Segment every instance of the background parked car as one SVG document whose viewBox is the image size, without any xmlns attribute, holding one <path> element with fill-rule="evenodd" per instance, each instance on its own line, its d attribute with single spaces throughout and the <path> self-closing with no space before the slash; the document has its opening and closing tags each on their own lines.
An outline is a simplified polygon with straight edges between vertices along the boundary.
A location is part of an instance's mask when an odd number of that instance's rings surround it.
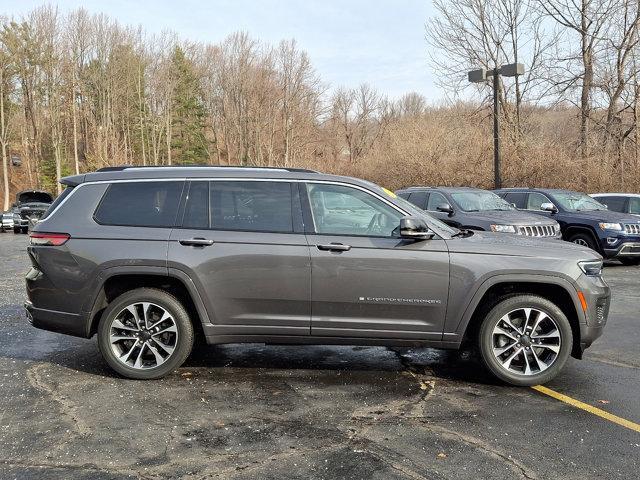
<svg viewBox="0 0 640 480">
<path fill-rule="evenodd" d="M 608 209 L 616 212 L 632 214 L 633 215 L 640 216 L 640 194 L 605 193 L 599 193 L 597 194 L 591 194 L 591 196 L 607 206 Z"/>
<path fill-rule="evenodd" d="M 0 232 L 3 232 L 2 233 L 6 230 L 12 230 L 14 225 L 13 218 L 13 213 L 9 211 L 10 212 L 4 212 L 0 214 Z"/>
<path fill-rule="evenodd" d="M 607 258 L 615 258 L 627 265 L 640 265 L 640 220 L 632 215 L 608 210 L 606 206 L 586 194 L 574 191 L 554 189 L 512 188 L 497 190 L 497 194 L 518 208 L 556 219 L 562 228 L 562 239 L 591 248 Z"/>
<path fill-rule="evenodd" d="M 17 193 L 13 211 L 13 227 L 14 233 L 27 233 L 30 227 L 31 229 L 48 209 L 53 201 L 53 196 L 49 193 L 45 191 L 35 190 L 29 190 Z"/>
<path fill-rule="evenodd" d="M 540 216 L 520 211 L 491 191 L 473 188 L 461 187 L 411 187 L 395 192 L 400 196 L 439 219 L 452 226 L 463 229 L 482 230 L 538 237 L 560 238 L 560 225 L 554 220 L 541 218 Z"/>
</svg>

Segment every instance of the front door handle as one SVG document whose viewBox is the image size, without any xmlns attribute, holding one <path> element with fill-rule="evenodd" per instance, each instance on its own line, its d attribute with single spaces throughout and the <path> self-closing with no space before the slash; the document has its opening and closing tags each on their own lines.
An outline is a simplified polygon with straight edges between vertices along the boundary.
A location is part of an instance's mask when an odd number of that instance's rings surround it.
<svg viewBox="0 0 640 480">
<path fill-rule="evenodd" d="M 351 249 L 351 245 L 346 245 L 339 243 L 330 243 L 332 244 L 317 245 L 317 248 L 322 251 L 338 251 L 336 252 L 348 251 Z"/>
<path fill-rule="evenodd" d="M 179 244 L 186 246 L 201 246 L 201 247 L 213 245 L 214 241 L 209 239 L 201 238 L 192 238 L 190 239 L 183 239 L 179 240 Z"/>
</svg>

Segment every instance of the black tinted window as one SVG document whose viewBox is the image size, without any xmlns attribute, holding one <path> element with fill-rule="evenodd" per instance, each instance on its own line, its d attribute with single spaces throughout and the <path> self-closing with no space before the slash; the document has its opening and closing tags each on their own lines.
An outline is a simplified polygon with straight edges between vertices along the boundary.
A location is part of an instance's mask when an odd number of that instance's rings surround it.
<svg viewBox="0 0 640 480">
<path fill-rule="evenodd" d="M 162 182 L 127 182 L 110 184 L 94 215 L 95 220 L 101 224 L 110 225 L 157 227 L 170 227 L 174 224 L 183 183 L 178 181 L 170 181 Z"/>
<path fill-rule="evenodd" d="M 210 195 L 211 229 L 274 232 L 288 233 L 293 231 L 291 184 L 286 182 L 254 181 L 216 181 L 210 183 Z"/>
<path fill-rule="evenodd" d="M 427 193 L 423 191 L 419 191 L 415 192 L 411 192 L 408 197 L 407 200 L 419 208 L 424 210 L 426 208 L 427 198 Z"/>
<path fill-rule="evenodd" d="M 629 213 L 636 214 L 640 214 L 640 197 L 631 197 L 629 200 Z"/>
<path fill-rule="evenodd" d="M 626 198 L 621 196 L 611 196 L 609 197 L 600 197 L 596 198 L 597 201 L 606 205 L 608 209 L 613 211 L 620 212 L 625 212 Z"/>
<path fill-rule="evenodd" d="M 517 192 L 512 192 L 505 195 L 502 197 L 509 203 L 515 205 L 516 208 L 520 209 L 524 209 L 527 207 L 526 202 L 527 193 Z"/>
<path fill-rule="evenodd" d="M 187 197 L 185 211 L 182 224 L 182 228 L 205 229 L 209 228 L 209 182 L 205 181 L 191 182 Z"/>
</svg>

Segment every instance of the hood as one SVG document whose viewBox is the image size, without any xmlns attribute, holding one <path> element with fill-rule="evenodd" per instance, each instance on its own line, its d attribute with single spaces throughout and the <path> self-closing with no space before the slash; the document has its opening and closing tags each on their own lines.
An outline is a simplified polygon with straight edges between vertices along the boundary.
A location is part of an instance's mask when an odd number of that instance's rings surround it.
<svg viewBox="0 0 640 480">
<path fill-rule="evenodd" d="M 43 191 L 35 190 L 31 190 L 27 191 L 22 191 L 16 194 L 16 201 L 18 205 L 33 203 L 45 204 L 49 204 L 53 202 L 53 198 L 51 194 L 47 192 Z"/>
<path fill-rule="evenodd" d="M 563 241 L 559 241 L 552 238 L 537 238 L 488 232 L 475 232 L 469 237 L 456 237 L 446 242 L 451 253 L 467 253 L 511 256 L 568 260 L 568 259 L 583 260 L 602 259 L 598 253 L 586 247 Z"/>
<path fill-rule="evenodd" d="M 568 214 L 576 218 L 580 218 L 591 221 L 596 222 L 621 223 L 638 223 L 638 217 L 629 214 L 611 211 L 609 210 L 598 210 L 594 211 L 584 211 L 568 212 Z"/>
<path fill-rule="evenodd" d="M 464 215 L 476 220 L 491 223 L 510 225 L 554 225 L 558 222 L 554 220 L 544 216 L 529 213 L 517 210 L 507 210 L 503 211 L 495 210 L 490 211 L 472 212 L 464 212 Z"/>
</svg>

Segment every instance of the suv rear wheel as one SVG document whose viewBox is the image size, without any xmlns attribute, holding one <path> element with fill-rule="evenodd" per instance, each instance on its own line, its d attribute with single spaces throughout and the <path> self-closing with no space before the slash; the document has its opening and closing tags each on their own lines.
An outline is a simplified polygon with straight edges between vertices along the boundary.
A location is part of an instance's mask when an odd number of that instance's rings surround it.
<svg viewBox="0 0 640 480">
<path fill-rule="evenodd" d="M 111 302 L 102 315 L 98 329 L 98 345 L 103 356 L 111 368 L 125 377 L 136 379 L 157 379 L 169 374 L 183 363 L 191 352 L 194 339 L 193 326 L 183 305 L 173 296 L 162 290 L 147 288 L 141 288 L 124 293 Z"/>
<path fill-rule="evenodd" d="M 559 307 L 545 298 L 533 295 L 517 295 L 504 300 L 495 306 L 484 319 L 479 332 L 479 347 L 485 365 L 498 378 L 513 385 L 528 386 L 547 382 L 557 375 L 564 365 L 571 352 L 573 341 L 571 327 L 567 318 Z"/>
</svg>

